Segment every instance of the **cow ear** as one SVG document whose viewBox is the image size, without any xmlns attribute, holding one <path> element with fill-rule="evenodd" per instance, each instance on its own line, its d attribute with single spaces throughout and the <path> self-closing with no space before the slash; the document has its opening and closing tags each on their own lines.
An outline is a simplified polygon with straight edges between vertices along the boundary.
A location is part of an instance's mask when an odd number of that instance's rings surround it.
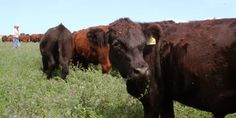
<svg viewBox="0 0 236 118">
<path fill-rule="evenodd" d="M 116 34 L 116 32 L 114 30 L 110 29 L 108 29 L 110 30 L 106 32 L 106 36 L 105 36 L 107 41 L 108 41 L 109 44 L 113 44 L 115 38 L 114 38 Z"/>
<path fill-rule="evenodd" d="M 96 29 L 91 29 L 87 34 L 88 39 L 90 42 L 91 43 L 97 46 L 100 46 L 108 43 L 105 38 L 105 33 L 102 29 L 98 28 L 94 28 Z"/>
<path fill-rule="evenodd" d="M 147 43 L 145 44 L 150 45 L 155 45 L 157 43 L 160 38 L 162 34 L 162 29 L 160 25 L 156 24 L 142 24 L 143 31 L 147 40 Z"/>
</svg>

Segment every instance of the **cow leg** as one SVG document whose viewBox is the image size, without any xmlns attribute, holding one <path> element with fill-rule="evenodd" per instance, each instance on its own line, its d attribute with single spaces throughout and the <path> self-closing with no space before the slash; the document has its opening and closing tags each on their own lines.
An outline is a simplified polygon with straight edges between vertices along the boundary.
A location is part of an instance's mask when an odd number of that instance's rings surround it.
<svg viewBox="0 0 236 118">
<path fill-rule="evenodd" d="M 160 108 L 157 103 L 157 101 L 156 97 L 151 95 L 146 95 L 148 96 L 144 97 L 141 99 L 139 100 L 142 102 L 144 110 L 144 118 L 159 118 L 160 111 L 159 107 Z"/>
<path fill-rule="evenodd" d="M 144 118 L 159 118 L 159 114 L 160 114 L 160 117 L 163 118 L 172 118 L 176 117 L 174 115 L 173 103 L 171 100 L 171 102 L 163 104 L 161 107 L 161 112 L 159 113 L 158 110 L 154 110 L 158 108 L 153 106 L 154 107 L 152 107 L 148 105 L 144 105 Z"/>
<path fill-rule="evenodd" d="M 61 57 L 60 57 L 59 61 L 61 66 L 62 66 L 62 75 L 61 75 L 63 80 L 66 80 L 66 77 L 69 73 L 69 68 L 68 67 L 69 63 L 69 59 Z"/>
<path fill-rule="evenodd" d="M 213 113 L 214 117 L 215 118 L 224 118 L 225 116 L 225 114 L 215 113 Z"/>
<path fill-rule="evenodd" d="M 87 62 L 83 62 L 82 64 L 83 68 L 88 69 L 88 63 Z"/>
<path fill-rule="evenodd" d="M 143 105 L 144 111 L 144 118 L 159 118 L 159 113 L 156 111 L 154 110 L 156 109 L 148 105 Z"/>
<path fill-rule="evenodd" d="M 165 99 L 162 103 L 160 116 L 162 117 L 160 118 L 174 118 L 175 117 L 174 114 L 174 110 L 173 101 L 171 100 L 167 100 Z"/>
<path fill-rule="evenodd" d="M 52 77 L 52 73 L 55 69 L 56 68 L 56 64 L 54 58 L 52 54 L 49 54 L 49 58 L 48 65 L 47 77 L 48 79 Z"/>
<path fill-rule="evenodd" d="M 54 57 L 55 64 L 55 68 L 58 68 L 60 63 L 59 62 L 59 57 L 57 56 Z"/>
<path fill-rule="evenodd" d="M 48 69 L 48 57 L 45 55 L 42 56 L 43 67 L 43 71 L 45 74 Z"/>
<path fill-rule="evenodd" d="M 74 66 L 79 67 L 79 61 L 77 56 L 75 56 L 72 58 L 72 62 Z"/>
<path fill-rule="evenodd" d="M 77 70 L 75 69 L 79 68 L 79 64 L 80 64 L 79 60 L 77 58 L 73 58 L 72 61 L 73 65 L 72 63 L 73 70 Z"/>
</svg>

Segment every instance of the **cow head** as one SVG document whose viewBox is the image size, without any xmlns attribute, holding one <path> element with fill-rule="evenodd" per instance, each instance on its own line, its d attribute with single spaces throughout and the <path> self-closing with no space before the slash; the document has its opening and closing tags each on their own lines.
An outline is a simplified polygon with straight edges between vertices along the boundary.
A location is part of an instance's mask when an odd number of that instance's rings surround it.
<svg viewBox="0 0 236 118">
<path fill-rule="evenodd" d="M 96 36 L 105 38 L 109 43 L 110 45 L 110 53 L 109 55 L 111 63 L 118 69 L 122 76 L 122 77 L 130 79 L 145 78 L 149 76 L 150 72 L 149 66 L 148 65 L 145 61 L 143 55 L 143 50 L 146 45 L 147 39 L 148 39 L 153 36 L 157 39 L 159 38 L 160 31 L 160 27 L 156 25 L 145 25 L 137 23 L 134 22 L 127 18 L 117 20 L 109 25 L 109 30 L 105 33 L 98 29 L 91 30 L 90 33 L 95 34 L 96 34 Z"/>
<path fill-rule="evenodd" d="M 107 40 L 107 38 L 105 38 L 106 31 L 104 29 L 100 28 L 94 28 L 96 29 L 91 29 L 87 34 L 88 39 L 91 44 L 94 45 L 91 47 L 95 48 L 96 52 L 98 56 L 98 61 L 102 66 L 102 72 L 104 73 L 108 73 L 110 71 L 111 67 L 111 65 L 109 57 L 110 46 Z"/>
<path fill-rule="evenodd" d="M 110 55 L 110 59 L 112 63 L 120 72 L 122 76 L 126 78 L 131 79 L 145 78 L 149 76 L 150 72 L 149 66 L 148 65 L 145 61 L 143 55 L 143 50 L 147 43 L 147 40 L 153 37 L 156 39 L 158 39 L 160 35 L 161 30 L 159 26 L 159 25 L 152 24 L 154 25 L 145 25 L 133 22 L 129 19 L 127 18 L 123 18 L 125 19 L 120 19 L 110 24 L 109 30 L 106 35 L 109 40 L 110 46 L 111 44 Z"/>
</svg>

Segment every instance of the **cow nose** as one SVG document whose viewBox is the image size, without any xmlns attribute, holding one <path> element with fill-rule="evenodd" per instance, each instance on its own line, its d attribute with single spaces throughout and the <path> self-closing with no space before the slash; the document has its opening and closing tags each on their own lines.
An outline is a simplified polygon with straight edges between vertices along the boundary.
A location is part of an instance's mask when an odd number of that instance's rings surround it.
<svg viewBox="0 0 236 118">
<path fill-rule="evenodd" d="M 146 67 L 139 67 L 134 69 L 134 73 L 138 75 L 147 76 L 149 74 L 149 70 L 148 67 L 144 66 Z"/>
</svg>

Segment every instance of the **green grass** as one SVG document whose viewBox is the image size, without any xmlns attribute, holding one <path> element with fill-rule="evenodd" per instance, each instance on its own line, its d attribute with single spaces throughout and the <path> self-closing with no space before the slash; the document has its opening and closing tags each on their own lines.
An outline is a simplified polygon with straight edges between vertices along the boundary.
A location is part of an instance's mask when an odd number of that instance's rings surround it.
<svg viewBox="0 0 236 118">
<path fill-rule="evenodd" d="M 66 84 L 58 75 L 48 81 L 42 71 L 41 56 L 39 50 L 39 43 L 21 43 L 21 47 L 17 49 L 13 49 L 10 43 L 4 43 L 0 41 L 0 118 L 10 118 L 14 117 L 19 118 L 33 118 L 37 117 L 52 118 L 143 118 L 143 113 L 142 106 L 140 102 L 129 95 L 126 90 L 125 82 L 115 71 L 113 74 L 114 76 L 102 74 L 100 66 L 96 67 L 93 66 L 86 71 L 79 69 L 75 69 L 70 66 L 70 73 L 68 77 L 68 81 Z M 212 114 L 201 111 L 176 103 L 175 104 L 176 118 L 210 118 Z M 229 115 L 228 118 L 234 118 L 236 115 Z M 56 73 L 60 73 L 59 69 Z"/>
</svg>

